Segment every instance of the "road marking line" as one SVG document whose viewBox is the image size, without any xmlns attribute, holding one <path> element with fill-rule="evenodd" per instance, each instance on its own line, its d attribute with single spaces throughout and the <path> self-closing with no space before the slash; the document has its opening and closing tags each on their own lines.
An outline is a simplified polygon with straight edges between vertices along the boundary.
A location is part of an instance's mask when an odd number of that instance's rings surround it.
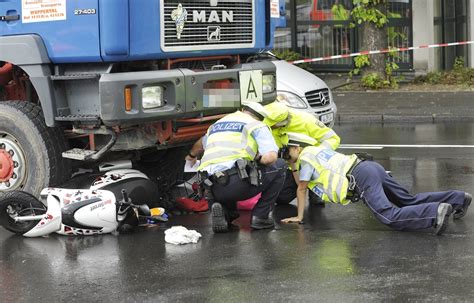
<svg viewBox="0 0 474 303">
<path fill-rule="evenodd" d="M 339 148 L 344 149 L 372 149 L 395 148 L 474 148 L 474 145 L 422 145 L 416 144 L 412 145 L 402 144 L 398 145 L 392 144 L 341 144 Z"/>
<path fill-rule="evenodd" d="M 384 148 L 380 146 L 364 146 L 358 145 L 346 144 L 342 144 L 337 148 L 340 149 L 367 149 L 380 150 Z"/>
</svg>

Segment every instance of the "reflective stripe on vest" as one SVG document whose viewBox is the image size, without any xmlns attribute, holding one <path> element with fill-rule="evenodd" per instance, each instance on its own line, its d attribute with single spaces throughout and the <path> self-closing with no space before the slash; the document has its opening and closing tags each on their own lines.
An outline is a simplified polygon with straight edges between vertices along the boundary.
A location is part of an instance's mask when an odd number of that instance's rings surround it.
<svg viewBox="0 0 474 303">
<path fill-rule="evenodd" d="M 323 201 L 345 204 L 351 202 L 346 199 L 349 182 L 346 176 L 347 172 L 356 160 L 358 158 L 354 155 L 348 156 L 320 147 L 305 147 L 301 154 L 298 161 L 304 161 L 310 164 L 316 171 L 319 176 L 316 180 L 311 180 L 308 184 L 308 188 L 313 191 L 320 194 Z"/>
<path fill-rule="evenodd" d="M 258 148 L 257 143 L 251 134 L 256 129 L 267 126 L 261 122 L 254 119 L 248 115 L 241 112 L 235 112 L 219 120 L 208 129 L 207 138 L 204 155 L 201 160 L 201 164 L 197 170 L 201 170 L 209 165 L 220 163 L 232 160 L 241 159 L 253 160 L 257 154 Z"/>
<path fill-rule="evenodd" d="M 329 139 L 337 134 L 333 131 L 335 130 L 330 129 L 329 130 L 324 136 L 319 139 L 319 141 L 323 141 Z"/>
</svg>

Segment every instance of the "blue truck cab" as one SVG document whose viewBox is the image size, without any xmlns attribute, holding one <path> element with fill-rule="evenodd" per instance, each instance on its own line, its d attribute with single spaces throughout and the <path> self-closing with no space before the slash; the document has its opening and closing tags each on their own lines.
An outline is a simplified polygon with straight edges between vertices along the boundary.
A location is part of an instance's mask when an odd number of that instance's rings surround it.
<svg viewBox="0 0 474 303">
<path fill-rule="evenodd" d="M 213 121 L 239 107 L 242 101 L 271 102 L 276 98 L 275 66 L 269 61 L 260 59 L 259 53 L 272 48 L 275 27 L 284 26 L 284 0 L 74 0 L 0 0 L 0 102 L 0 175 L 0 190 L 25 189 L 36 194 L 45 186 L 58 184 L 70 175 L 73 160 L 94 161 L 133 151 L 134 157 L 140 158 L 141 152 L 148 149 L 161 150 L 191 142 L 199 137 Z M 21 119 L 25 122 L 23 126 L 12 126 Z"/>
</svg>

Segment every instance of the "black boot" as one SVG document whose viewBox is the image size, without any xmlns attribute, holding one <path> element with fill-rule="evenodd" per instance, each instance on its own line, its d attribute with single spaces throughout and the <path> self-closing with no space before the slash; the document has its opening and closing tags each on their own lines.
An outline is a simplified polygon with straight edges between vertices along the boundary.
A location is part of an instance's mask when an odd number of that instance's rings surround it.
<svg viewBox="0 0 474 303">
<path fill-rule="evenodd" d="M 252 216 L 251 221 L 251 227 L 254 229 L 260 230 L 261 229 L 269 229 L 274 227 L 274 221 L 273 216 L 271 211 L 267 218 L 259 218 L 255 216 Z"/>
<path fill-rule="evenodd" d="M 220 203 L 216 202 L 215 201 L 212 205 L 211 209 L 212 217 L 212 229 L 214 233 L 223 233 L 228 231 L 229 229 L 229 225 L 227 221 L 225 212 L 224 208 Z"/>
<path fill-rule="evenodd" d="M 465 216 L 466 213 L 469 206 L 470 206 L 472 199 L 472 195 L 468 193 L 465 193 L 464 203 L 463 204 L 462 208 L 456 210 L 453 214 L 453 219 L 460 219 Z"/>
</svg>

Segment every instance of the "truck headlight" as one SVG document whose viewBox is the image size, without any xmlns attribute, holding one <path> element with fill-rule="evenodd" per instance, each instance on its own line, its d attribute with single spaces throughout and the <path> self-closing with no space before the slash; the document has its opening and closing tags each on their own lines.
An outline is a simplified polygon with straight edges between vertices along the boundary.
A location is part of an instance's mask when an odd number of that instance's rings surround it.
<svg viewBox="0 0 474 303">
<path fill-rule="evenodd" d="M 144 109 L 148 109 L 160 107 L 166 105 L 164 104 L 163 91 L 163 87 L 159 86 L 151 86 L 147 87 L 143 87 L 142 90 L 142 106 Z"/>
<path fill-rule="evenodd" d="M 284 103 L 288 106 L 292 108 L 299 108 L 297 109 L 307 108 L 307 106 L 303 100 L 298 96 L 292 93 L 284 91 L 278 91 L 277 94 L 277 100 Z"/>
<path fill-rule="evenodd" d="M 263 75 L 262 82 L 262 89 L 264 94 L 269 93 L 271 93 L 275 91 L 276 87 L 275 83 L 276 83 L 275 79 L 275 75 L 271 74 L 266 74 L 268 75 Z"/>
</svg>

